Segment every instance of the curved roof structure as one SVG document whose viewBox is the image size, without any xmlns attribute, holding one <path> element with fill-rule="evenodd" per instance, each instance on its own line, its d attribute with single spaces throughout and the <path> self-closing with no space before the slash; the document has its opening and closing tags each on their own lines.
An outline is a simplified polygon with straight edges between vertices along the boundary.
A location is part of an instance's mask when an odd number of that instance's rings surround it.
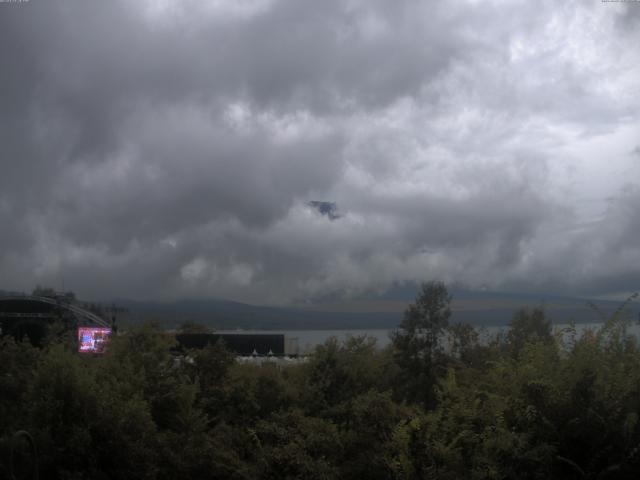
<svg viewBox="0 0 640 480">
<path fill-rule="evenodd" d="M 76 318 L 89 324 L 104 327 L 109 327 L 109 323 L 100 317 L 86 310 L 61 299 L 46 297 L 27 295 L 9 295 L 0 297 L 0 319 L 14 318 L 18 319 L 23 318 L 42 319 L 44 320 L 52 318 L 56 313 L 61 311 L 70 313 Z"/>
</svg>

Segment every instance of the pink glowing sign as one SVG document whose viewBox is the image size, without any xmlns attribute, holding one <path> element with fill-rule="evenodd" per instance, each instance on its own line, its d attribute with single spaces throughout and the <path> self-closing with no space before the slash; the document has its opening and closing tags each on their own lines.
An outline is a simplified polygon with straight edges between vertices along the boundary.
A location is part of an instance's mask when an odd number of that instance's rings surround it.
<svg viewBox="0 0 640 480">
<path fill-rule="evenodd" d="M 111 328 L 83 327 L 78 327 L 78 336 L 79 350 L 80 352 L 103 353 L 111 332 Z"/>
</svg>

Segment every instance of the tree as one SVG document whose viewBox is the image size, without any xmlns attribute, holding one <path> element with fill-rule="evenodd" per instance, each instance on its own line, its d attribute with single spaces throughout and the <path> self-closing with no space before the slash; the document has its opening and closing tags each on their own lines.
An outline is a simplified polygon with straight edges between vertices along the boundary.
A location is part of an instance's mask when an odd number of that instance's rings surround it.
<svg viewBox="0 0 640 480">
<path fill-rule="evenodd" d="M 405 313 L 399 329 L 392 333 L 392 342 L 394 347 L 396 361 L 402 370 L 400 390 L 404 390 L 405 399 L 422 403 L 427 407 L 432 407 L 434 403 L 434 388 L 436 377 L 436 369 L 442 358 L 442 349 L 439 341 L 443 333 L 448 326 L 448 321 L 451 315 L 450 304 L 452 298 L 443 282 L 433 281 L 423 283 L 414 304 L 409 305 Z"/>
<path fill-rule="evenodd" d="M 359 395 L 367 392 L 372 389 L 380 391 L 389 390 L 397 368 L 390 355 L 376 351 L 376 338 L 364 336 L 357 336 L 349 338 L 341 343 L 334 337 L 327 340 L 324 344 L 317 346 L 309 361 L 302 368 L 305 376 L 301 386 L 305 412 L 324 413 L 331 411 L 341 403 L 349 401 Z"/>
<path fill-rule="evenodd" d="M 543 308 L 537 307 L 532 310 L 526 309 L 521 309 L 515 313 L 513 318 L 509 324 L 509 331 L 507 335 L 507 340 L 511 348 L 513 354 L 517 356 L 526 343 L 543 343 L 548 344 L 553 342 L 552 328 L 551 321 L 546 316 Z"/>
<path fill-rule="evenodd" d="M 324 419 L 306 416 L 300 410 L 292 409 L 286 412 L 275 413 L 268 419 L 257 422 L 255 430 L 255 435 L 257 442 L 257 452 L 262 472 L 259 478 L 266 480 L 294 479 L 327 480 L 343 478 L 336 464 L 342 452 L 340 433 L 333 423 Z"/>
<path fill-rule="evenodd" d="M 348 479 L 368 479 L 372 480 L 393 478 L 393 473 L 390 468 L 388 454 L 392 446 L 390 442 L 397 427 L 404 424 L 413 418 L 414 409 L 399 405 L 393 401 L 391 392 L 379 392 L 373 389 L 361 395 L 353 395 L 348 401 L 343 403 L 341 419 L 339 424 L 342 446 L 341 478 Z"/>
<path fill-rule="evenodd" d="M 468 367 L 480 368 L 486 360 L 487 354 L 487 349 L 480 344 L 478 331 L 471 325 L 467 323 L 456 323 L 449 328 L 450 344 L 450 355 L 454 358 L 458 359 L 462 364 Z"/>
</svg>

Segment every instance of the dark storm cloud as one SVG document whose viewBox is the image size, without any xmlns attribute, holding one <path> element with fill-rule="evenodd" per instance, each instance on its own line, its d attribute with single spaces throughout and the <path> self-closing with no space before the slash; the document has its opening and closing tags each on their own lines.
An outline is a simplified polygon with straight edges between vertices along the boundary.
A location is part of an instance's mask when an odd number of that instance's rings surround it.
<svg viewBox="0 0 640 480">
<path fill-rule="evenodd" d="M 308 202 L 309 206 L 317 210 L 320 214 L 325 216 L 331 220 L 335 220 L 339 219 L 341 215 L 338 212 L 337 206 L 335 202 L 330 202 L 313 200 Z"/>
<path fill-rule="evenodd" d="M 639 109 L 631 88 L 638 79 L 634 52 L 614 48 L 635 37 L 621 11 L 572 3 L 508 4 L 470 2 L 453 5 L 415 1 L 259 0 L 236 2 L 33 1 L 0 4 L 0 225 L 0 271 L 9 288 L 27 288 L 36 283 L 58 283 L 61 277 L 84 296 L 166 296 L 201 295 L 274 302 L 309 299 L 332 291 L 354 292 L 402 281 L 437 277 L 474 286 L 520 284 L 526 289 L 546 285 L 594 291 L 619 289 L 636 278 L 627 260 L 637 254 L 632 242 L 638 228 L 632 208 L 638 194 L 608 191 L 617 199 L 598 222 L 620 235 L 601 234 L 599 225 L 579 231 L 578 207 L 565 192 L 580 188 L 577 174 L 598 150 L 584 145 L 624 130 L 620 138 L 632 139 Z M 598 183 L 586 175 L 586 190 Z M 596 37 L 588 33 L 599 29 L 608 35 Z"/>
<path fill-rule="evenodd" d="M 572 292 L 578 283 L 583 292 L 594 295 L 622 293 L 637 290 L 640 283 L 640 271 L 637 266 L 640 261 L 640 247 L 638 241 L 640 237 L 640 189 L 637 185 L 627 188 L 610 201 L 605 213 L 601 218 L 587 225 L 580 226 L 572 231 L 563 230 L 562 226 L 556 226 L 555 230 L 548 233 L 557 237 L 552 244 L 554 248 L 547 247 L 537 259 L 529 279 L 529 286 L 540 290 L 545 288 L 563 292 Z"/>
</svg>

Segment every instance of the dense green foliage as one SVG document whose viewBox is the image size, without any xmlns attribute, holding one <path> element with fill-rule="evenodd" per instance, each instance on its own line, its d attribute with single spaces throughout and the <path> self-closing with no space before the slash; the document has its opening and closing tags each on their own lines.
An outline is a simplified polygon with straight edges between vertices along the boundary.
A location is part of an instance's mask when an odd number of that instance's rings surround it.
<svg viewBox="0 0 640 480">
<path fill-rule="evenodd" d="M 599 329 L 578 334 L 574 328 L 555 333 L 540 309 L 517 312 L 508 332 L 481 344 L 476 331 L 465 325 L 449 325 L 449 297 L 443 284 L 426 284 L 389 348 L 379 351 L 371 338 L 353 338 L 341 344 L 333 339 L 318 347 L 307 362 L 278 370 L 273 364 L 253 365 L 238 362 L 218 343 L 179 359 L 170 354 L 171 339 L 149 324 L 114 338 L 105 356 L 82 356 L 74 352 L 67 338 L 53 339 L 41 350 L 5 337 L 0 342 L 0 432 L 5 453 L 11 433 L 21 430 L 30 432 L 38 446 L 40 478 L 83 479 L 228 479 L 547 479 L 632 479 L 640 475 L 640 350 L 635 338 L 626 334 L 626 324 L 618 314 Z M 0 477 L 8 477 L 3 456 Z"/>
</svg>

